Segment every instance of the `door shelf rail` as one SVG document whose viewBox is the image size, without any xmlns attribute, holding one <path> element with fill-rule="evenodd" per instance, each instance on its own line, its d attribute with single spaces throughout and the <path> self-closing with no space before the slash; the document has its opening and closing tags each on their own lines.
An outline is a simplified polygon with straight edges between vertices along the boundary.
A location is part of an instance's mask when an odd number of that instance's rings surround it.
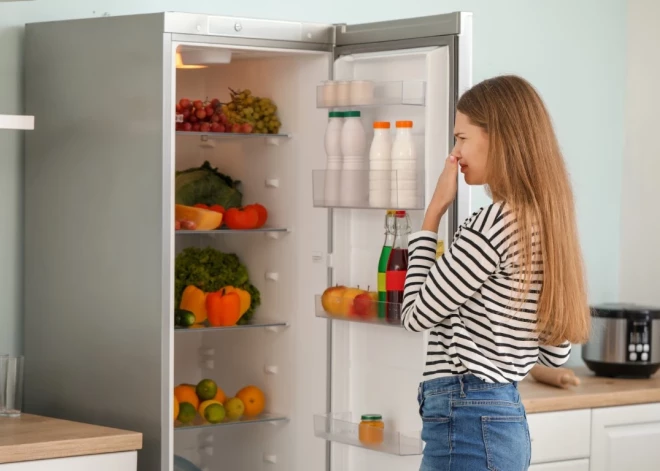
<svg viewBox="0 0 660 471">
<path fill-rule="evenodd" d="M 357 80 L 355 81 L 329 81 L 317 86 L 317 108 L 329 108 L 339 110 L 344 110 L 392 105 L 424 106 L 426 102 L 426 81 L 383 81 Z"/>
<path fill-rule="evenodd" d="M 356 310 L 354 302 L 346 305 L 344 300 L 335 299 L 328 302 L 334 306 L 328 309 L 334 309 L 336 312 L 328 312 L 323 305 L 323 295 L 317 295 L 315 301 L 315 311 L 316 317 L 321 318 L 340 321 L 386 326 L 398 328 L 403 328 L 400 320 L 396 321 L 387 319 L 386 313 L 389 307 L 395 307 L 400 312 L 401 308 L 400 304 L 366 300 L 358 301 L 358 307 Z M 333 296 L 340 296 L 336 294 Z"/>
<path fill-rule="evenodd" d="M 387 421 L 383 433 L 383 442 L 377 445 L 371 445 L 362 443 L 359 438 L 359 423 L 354 421 L 351 413 L 334 413 L 314 416 L 314 428 L 316 437 L 333 442 L 398 456 L 407 456 L 422 455 L 424 447 L 420 432 L 406 433 L 388 429 Z"/>
</svg>

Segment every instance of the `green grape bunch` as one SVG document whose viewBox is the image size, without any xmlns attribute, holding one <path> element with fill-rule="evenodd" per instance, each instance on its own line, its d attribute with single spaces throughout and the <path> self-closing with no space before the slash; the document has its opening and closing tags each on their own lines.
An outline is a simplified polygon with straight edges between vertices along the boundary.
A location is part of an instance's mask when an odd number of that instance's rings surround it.
<svg viewBox="0 0 660 471">
<path fill-rule="evenodd" d="M 253 133 L 270 134 L 278 134 L 281 127 L 281 123 L 277 115 L 277 105 L 269 98 L 258 97 L 253 95 L 249 89 L 239 90 L 230 89 L 231 102 L 222 105 L 222 112 L 228 119 L 230 124 L 234 124 L 243 125 L 247 124 L 251 125 Z"/>
</svg>

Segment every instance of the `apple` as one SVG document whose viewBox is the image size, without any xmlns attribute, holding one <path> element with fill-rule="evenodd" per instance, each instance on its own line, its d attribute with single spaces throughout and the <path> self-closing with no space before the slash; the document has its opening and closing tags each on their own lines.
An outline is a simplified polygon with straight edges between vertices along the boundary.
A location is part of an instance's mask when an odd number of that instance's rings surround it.
<svg viewBox="0 0 660 471">
<path fill-rule="evenodd" d="M 351 310 L 349 314 L 357 316 L 363 318 L 368 318 L 375 317 L 376 311 L 376 302 L 378 298 L 378 293 L 369 292 L 365 292 L 358 295 L 354 298 Z M 375 293 L 375 299 L 373 298 Z"/>
<path fill-rule="evenodd" d="M 359 288 L 347 288 L 342 294 L 341 309 L 341 313 L 343 316 L 347 316 L 351 314 L 354 301 L 356 297 L 367 292 Z"/>
<path fill-rule="evenodd" d="M 342 306 L 343 294 L 347 287 L 338 285 L 333 287 L 327 288 L 324 292 L 321 298 L 322 308 L 323 306 L 324 311 L 331 315 L 340 315 Z"/>
</svg>

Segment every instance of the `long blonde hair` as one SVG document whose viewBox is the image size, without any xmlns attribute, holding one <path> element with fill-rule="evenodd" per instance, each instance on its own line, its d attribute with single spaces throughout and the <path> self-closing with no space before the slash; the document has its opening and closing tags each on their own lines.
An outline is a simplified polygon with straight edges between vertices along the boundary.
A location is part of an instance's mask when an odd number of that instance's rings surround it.
<svg viewBox="0 0 660 471">
<path fill-rule="evenodd" d="M 537 309 L 538 319 L 537 328 L 542 342 L 549 345 L 557 345 L 562 342 L 583 343 L 587 340 L 590 328 L 590 318 L 581 252 L 577 232 L 573 195 L 568 175 L 547 109 L 535 89 L 525 80 L 516 76 L 500 76 L 479 83 L 462 95 L 457 106 L 458 110 L 487 132 L 489 139 L 489 149 L 486 170 L 486 181 L 494 200 L 507 203 L 514 210 L 521 244 L 520 258 L 526 294 L 530 288 L 533 258 L 532 236 L 536 230 L 540 239 L 543 270 L 543 282 Z"/>
</svg>

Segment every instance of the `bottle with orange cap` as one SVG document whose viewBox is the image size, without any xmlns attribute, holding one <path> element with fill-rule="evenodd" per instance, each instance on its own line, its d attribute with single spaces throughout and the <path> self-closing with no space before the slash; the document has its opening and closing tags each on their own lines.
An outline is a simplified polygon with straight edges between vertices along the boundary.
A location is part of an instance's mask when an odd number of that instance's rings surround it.
<svg viewBox="0 0 660 471">
<path fill-rule="evenodd" d="M 399 208 L 416 208 L 418 204 L 417 181 L 417 158 L 414 140 L 412 135 L 413 121 L 396 121 L 396 134 L 392 149 L 391 158 L 392 170 L 391 199 L 392 204 Z"/>
</svg>

